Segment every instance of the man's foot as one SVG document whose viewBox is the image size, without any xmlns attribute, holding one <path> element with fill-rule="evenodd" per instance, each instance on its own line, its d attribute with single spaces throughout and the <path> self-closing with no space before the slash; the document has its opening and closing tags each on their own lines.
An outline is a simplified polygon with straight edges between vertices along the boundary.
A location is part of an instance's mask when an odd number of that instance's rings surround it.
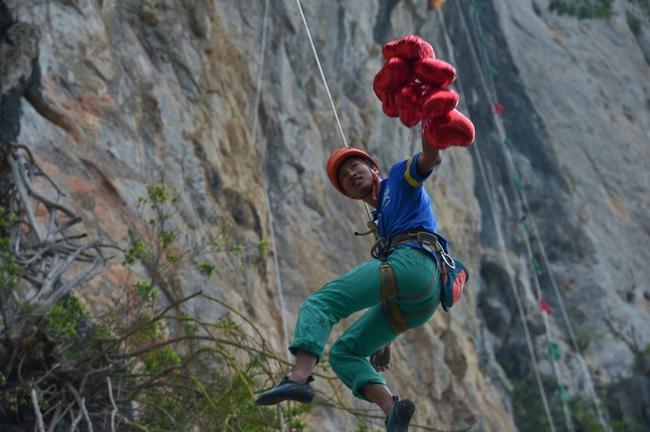
<svg viewBox="0 0 650 432">
<path fill-rule="evenodd" d="M 313 376 L 309 376 L 304 384 L 301 384 L 291 380 L 285 376 L 280 383 L 273 387 L 262 392 L 256 401 L 256 405 L 273 405 L 286 400 L 291 400 L 306 403 L 311 402 L 314 397 L 314 391 L 309 384 L 314 380 Z"/>
<path fill-rule="evenodd" d="M 415 406 L 413 402 L 407 399 L 400 401 L 394 396 L 395 403 L 388 416 L 385 421 L 386 431 L 389 432 L 408 432 L 408 426 L 415 410 Z"/>
</svg>

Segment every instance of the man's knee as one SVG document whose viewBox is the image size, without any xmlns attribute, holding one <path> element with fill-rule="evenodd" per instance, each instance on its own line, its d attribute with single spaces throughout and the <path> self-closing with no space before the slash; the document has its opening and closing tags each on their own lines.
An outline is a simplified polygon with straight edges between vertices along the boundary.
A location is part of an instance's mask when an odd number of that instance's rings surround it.
<svg viewBox="0 0 650 432">
<path fill-rule="evenodd" d="M 330 308 L 327 302 L 319 292 L 317 291 L 308 296 L 301 306 L 301 311 L 308 311 L 312 310 L 317 311 L 321 313 L 328 314 Z"/>
<path fill-rule="evenodd" d="M 350 355 L 350 352 L 344 344 L 343 344 L 339 338 L 332 346 L 329 352 L 329 359 L 330 365 L 335 373 L 339 375 L 343 364 L 345 363 L 345 359 Z"/>
<path fill-rule="evenodd" d="M 308 309 L 317 309 L 328 316 L 332 318 L 335 323 L 349 315 L 348 311 L 341 307 L 347 302 L 343 295 L 336 287 L 330 287 L 330 284 L 326 284 L 323 288 L 309 295 L 301 307 Z"/>
</svg>

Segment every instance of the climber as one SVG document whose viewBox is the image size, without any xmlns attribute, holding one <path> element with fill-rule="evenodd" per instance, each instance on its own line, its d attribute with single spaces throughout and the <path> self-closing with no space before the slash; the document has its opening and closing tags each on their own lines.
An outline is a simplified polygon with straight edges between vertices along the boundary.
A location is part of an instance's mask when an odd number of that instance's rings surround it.
<svg viewBox="0 0 650 432">
<path fill-rule="evenodd" d="M 333 325 L 355 312 L 367 309 L 330 348 L 329 357 L 331 368 L 355 396 L 378 405 L 386 416 L 386 430 L 390 432 L 407 431 L 416 406 L 409 399 L 400 400 L 390 392 L 383 377 L 379 373 L 388 367 L 390 359 L 390 343 L 402 332 L 422 325 L 430 319 L 439 304 L 446 310 L 459 300 L 469 275 L 462 263 L 448 256 L 446 240 L 437 233 L 437 223 L 431 207 L 431 200 L 421 184 L 441 162 L 440 151 L 452 146 L 467 147 L 474 142 L 475 131 L 472 122 L 457 109 L 459 95 L 448 88 L 457 75 L 454 66 L 435 58 L 433 47 L 417 35 L 406 35 L 400 39 L 386 43 L 381 52 L 386 61 L 373 80 L 373 90 L 382 103 L 382 110 L 388 117 L 397 117 L 408 128 L 422 124 L 422 152 L 392 166 L 386 179 L 381 180 L 379 166 L 368 153 L 356 148 L 341 148 L 332 153 L 326 167 L 329 179 L 338 191 L 350 198 L 360 200 L 376 209 L 369 226 L 378 238 L 370 251 L 374 259 L 364 263 L 310 295 L 300 308 L 290 352 L 296 357 L 293 367 L 279 384 L 261 393 L 256 402 L 260 405 L 272 405 L 287 400 L 310 402 L 314 396 L 312 371 L 320 359 Z"/>
<path fill-rule="evenodd" d="M 295 357 L 294 368 L 274 387 L 262 392 L 256 402 L 260 405 L 273 405 L 285 400 L 310 402 L 314 396 L 312 371 L 322 354 L 333 325 L 356 311 L 368 308 L 330 348 L 329 361 L 333 370 L 355 396 L 378 405 L 384 411 L 387 431 L 406 431 L 415 408 L 413 401 L 395 398 L 378 372 L 388 367 L 390 356 L 389 345 L 402 331 L 422 325 L 429 320 L 440 302 L 441 288 L 441 255 L 446 256 L 446 241 L 436 233 L 437 226 L 430 199 L 422 184 L 441 161 L 441 153 L 422 136 L 422 152 L 392 166 L 386 179 L 381 180 L 378 165 L 369 154 L 357 148 L 341 148 L 332 153 L 327 164 L 327 173 L 334 187 L 349 198 L 362 200 L 376 209 L 374 213 L 379 240 L 373 248 L 373 259 L 364 263 L 310 295 L 301 307 L 293 339 L 289 349 Z"/>
</svg>

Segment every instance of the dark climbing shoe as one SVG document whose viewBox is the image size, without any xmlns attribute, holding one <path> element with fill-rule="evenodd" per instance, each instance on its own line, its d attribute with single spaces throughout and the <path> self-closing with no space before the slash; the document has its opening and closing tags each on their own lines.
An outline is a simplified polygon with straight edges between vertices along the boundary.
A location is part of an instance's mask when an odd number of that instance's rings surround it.
<svg viewBox="0 0 650 432">
<path fill-rule="evenodd" d="M 256 401 L 256 405 L 273 405 L 286 400 L 299 401 L 297 402 L 307 403 L 312 401 L 314 397 L 314 391 L 309 384 L 314 380 L 313 376 L 309 376 L 304 384 L 297 383 L 289 379 L 285 376 L 280 383 L 273 387 L 262 392 Z"/>
<path fill-rule="evenodd" d="M 397 396 L 394 396 L 395 403 L 388 416 L 385 421 L 386 431 L 389 432 L 408 432 L 408 426 L 415 410 L 415 406 L 413 402 L 407 399 L 400 401 L 398 400 Z"/>
</svg>

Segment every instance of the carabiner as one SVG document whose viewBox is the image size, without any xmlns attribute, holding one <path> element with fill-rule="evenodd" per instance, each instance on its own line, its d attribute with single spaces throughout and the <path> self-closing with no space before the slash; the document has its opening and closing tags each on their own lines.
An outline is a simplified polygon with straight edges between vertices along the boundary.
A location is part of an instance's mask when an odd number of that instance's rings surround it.
<svg viewBox="0 0 650 432">
<path fill-rule="evenodd" d="M 441 250 L 441 255 L 446 265 L 451 269 L 455 269 L 455 262 L 453 258 L 444 252 L 444 250 Z"/>
</svg>

